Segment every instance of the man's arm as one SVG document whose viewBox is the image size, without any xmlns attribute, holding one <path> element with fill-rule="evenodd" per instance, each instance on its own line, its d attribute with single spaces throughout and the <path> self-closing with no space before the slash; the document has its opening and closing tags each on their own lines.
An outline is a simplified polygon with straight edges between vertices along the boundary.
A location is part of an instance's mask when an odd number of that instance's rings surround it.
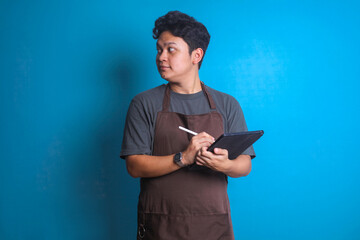
<svg viewBox="0 0 360 240">
<path fill-rule="evenodd" d="M 126 157 L 126 161 L 127 169 L 129 173 L 132 177 L 156 177 L 164 175 L 170 173 L 179 169 L 180 167 L 173 162 L 174 154 L 166 156 L 135 155 L 130 155 Z M 182 161 L 185 165 L 189 165 L 195 162 L 195 158 L 198 151 L 203 147 L 208 147 L 214 142 L 214 138 L 208 134 L 203 132 L 191 138 L 188 148 L 183 152 L 183 157 Z"/>
<path fill-rule="evenodd" d="M 170 173 L 179 169 L 180 167 L 176 164 L 175 164 L 173 160 L 174 154 L 173 155 L 163 156 L 138 155 L 131 155 L 126 157 L 126 164 L 128 172 L 131 176 L 135 178 L 140 177 L 155 177 L 164 175 Z"/>
<path fill-rule="evenodd" d="M 238 177 L 246 176 L 250 173 L 252 164 L 251 163 L 251 157 L 248 155 L 239 155 L 236 159 L 230 160 L 228 158 L 228 151 L 225 149 L 215 148 L 214 153 L 207 151 L 207 148 L 203 147 L 198 153 L 196 159 L 196 164 L 208 167 L 216 171 L 219 171 L 231 177 L 237 178 Z"/>
</svg>

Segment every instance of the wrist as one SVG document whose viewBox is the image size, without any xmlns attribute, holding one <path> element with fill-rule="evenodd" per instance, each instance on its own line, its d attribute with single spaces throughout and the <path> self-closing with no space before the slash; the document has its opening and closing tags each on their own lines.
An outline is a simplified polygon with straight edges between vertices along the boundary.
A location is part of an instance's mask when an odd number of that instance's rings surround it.
<svg viewBox="0 0 360 240">
<path fill-rule="evenodd" d="M 188 153 L 185 151 L 183 152 L 182 153 L 182 162 L 187 166 L 191 165 L 193 163 L 190 158 Z"/>
<path fill-rule="evenodd" d="M 180 168 L 181 166 L 181 168 L 186 166 L 186 164 L 185 164 L 183 159 L 184 157 L 182 152 L 178 152 L 180 153 L 176 153 L 173 158 L 174 163 L 178 165 Z"/>
<path fill-rule="evenodd" d="M 222 172 L 227 175 L 229 175 L 227 176 L 231 175 L 232 170 L 233 166 L 232 165 L 233 161 L 232 161 L 228 159 L 224 161 L 223 170 Z"/>
</svg>

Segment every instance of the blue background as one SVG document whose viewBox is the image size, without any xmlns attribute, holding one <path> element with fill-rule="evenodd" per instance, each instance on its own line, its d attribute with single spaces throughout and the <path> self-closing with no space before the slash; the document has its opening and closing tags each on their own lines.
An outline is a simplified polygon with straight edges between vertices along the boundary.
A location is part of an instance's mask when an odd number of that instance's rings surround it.
<svg viewBox="0 0 360 240">
<path fill-rule="evenodd" d="M 206 25 L 212 37 L 200 74 L 201 79 L 209 86 L 233 95 L 242 104 L 249 130 L 264 129 L 265 135 L 254 145 L 257 155 L 253 162 L 253 170 L 249 176 L 228 181 L 234 229 L 237 239 L 360 239 L 360 200 L 359 109 L 360 4 L 356 1 L 272 1 L 268 0 L 250 1 L 146 1 L 76 0 L 49 1 L 1 0 L 0 5 L 0 105 L 1 109 L 0 128 L 0 239 L 134 239 L 136 230 L 136 207 L 139 188 L 138 181 L 127 174 L 124 161 L 119 159 L 125 117 L 129 102 L 135 94 L 163 83 L 155 67 L 155 42 L 152 38 L 152 30 L 155 19 L 170 10 L 178 9 L 194 16 Z"/>
</svg>

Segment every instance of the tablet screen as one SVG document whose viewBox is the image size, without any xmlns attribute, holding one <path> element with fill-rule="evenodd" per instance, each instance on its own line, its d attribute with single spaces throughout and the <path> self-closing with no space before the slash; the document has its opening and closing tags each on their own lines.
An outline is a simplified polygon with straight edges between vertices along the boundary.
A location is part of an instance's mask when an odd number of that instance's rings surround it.
<svg viewBox="0 0 360 240">
<path fill-rule="evenodd" d="M 233 133 L 225 133 L 218 138 L 208 149 L 208 151 L 214 152 L 214 148 L 218 148 L 227 149 L 229 154 L 229 159 L 234 159 L 241 154 L 264 134 L 264 130 L 260 130 L 256 131 L 249 131 Z"/>
</svg>

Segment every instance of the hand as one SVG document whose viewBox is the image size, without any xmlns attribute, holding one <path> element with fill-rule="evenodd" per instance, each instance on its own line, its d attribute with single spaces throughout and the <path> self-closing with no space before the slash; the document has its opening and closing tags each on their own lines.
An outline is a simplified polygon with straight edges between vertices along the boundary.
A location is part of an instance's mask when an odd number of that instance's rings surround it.
<svg viewBox="0 0 360 240">
<path fill-rule="evenodd" d="M 205 166 L 213 170 L 222 172 L 226 173 L 227 172 L 229 167 L 230 161 L 228 158 L 228 152 L 226 149 L 216 148 L 214 149 L 214 153 L 207 151 L 207 147 L 203 147 L 198 153 L 196 157 L 196 164 L 200 165 L 201 166 Z"/>
<path fill-rule="evenodd" d="M 196 155 L 199 150 L 204 147 L 206 148 L 210 146 L 215 140 L 213 137 L 205 132 L 202 132 L 197 135 L 193 137 L 192 138 L 187 148 L 183 153 L 183 160 L 182 160 L 185 165 L 190 165 L 194 163 Z"/>
</svg>

